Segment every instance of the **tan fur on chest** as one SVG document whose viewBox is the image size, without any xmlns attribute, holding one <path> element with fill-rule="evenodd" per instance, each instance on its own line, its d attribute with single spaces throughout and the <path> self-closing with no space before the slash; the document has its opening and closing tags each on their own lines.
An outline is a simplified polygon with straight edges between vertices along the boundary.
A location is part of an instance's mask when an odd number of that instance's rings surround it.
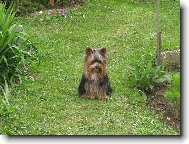
<svg viewBox="0 0 189 144">
<path fill-rule="evenodd" d="M 98 82 L 99 81 L 90 81 L 85 84 L 86 93 L 86 97 L 91 99 L 95 99 L 95 98 L 99 99 L 105 97 L 106 97 L 106 91 L 104 90 L 106 90 L 104 86 L 100 86 Z"/>
</svg>

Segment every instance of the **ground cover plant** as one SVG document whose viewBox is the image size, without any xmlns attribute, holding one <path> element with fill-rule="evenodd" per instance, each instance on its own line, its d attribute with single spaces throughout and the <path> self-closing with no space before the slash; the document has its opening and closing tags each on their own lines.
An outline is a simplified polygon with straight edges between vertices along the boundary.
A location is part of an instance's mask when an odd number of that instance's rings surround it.
<svg viewBox="0 0 189 144">
<path fill-rule="evenodd" d="M 28 17 L 22 17 L 17 19 L 18 23 L 22 24 L 33 41 L 39 42 L 39 51 L 43 53 L 43 57 L 39 66 L 34 62 L 31 65 L 31 74 L 26 77 L 22 77 L 23 81 L 19 87 L 12 87 L 11 97 L 9 102 L 14 108 L 12 112 L 5 116 L 1 114 L 0 131 L 3 134 L 21 134 L 38 135 L 51 134 L 74 135 L 180 135 L 177 131 L 165 123 L 162 122 L 160 117 L 155 114 L 147 108 L 145 99 L 135 88 L 128 87 L 127 74 L 128 66 L 135 62 L 140 60 L 142 55 L 155 54 L 156 46 L 156 8 L 155 3 L 148 1 L 133 3 L 133 1 L 110 1 L 106 0 L 102 1 L 93 1 L 87 0 L 83 6 L 72 9 L 68 9 L 67 15 L 62 15 L 43 13 Z M 77 88 L 83 71 L 84 51 L 87 46 L 96 48 L 101 47 L 107 48 L 108 56 L 108 70 L 110 79 L 113 89 L 112 97 L 107 101 L 89 100 L 80 98 L 77 93 Z M 161 14 L 162 21 L 161 25 L 163 33 L 163 49 L 176 49 L 180 46 L 179 14 L 180 8 L 178 0 L 176 1 L 162 1 Z"/>
</svg>

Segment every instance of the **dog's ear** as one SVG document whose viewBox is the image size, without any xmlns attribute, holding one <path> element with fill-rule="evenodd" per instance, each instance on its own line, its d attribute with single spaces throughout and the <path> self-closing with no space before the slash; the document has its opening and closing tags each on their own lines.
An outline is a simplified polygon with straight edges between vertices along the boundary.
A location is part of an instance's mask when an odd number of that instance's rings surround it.
<svg viewBox="0 0 189 144">
<path fill-rule="evenodd" d="M 87 47 L 85 51 L 86 56 L 88 56 L 92 54 L 93 52 L 93 50 L 91 48 Z"/>
<path fill-rule="evenodd" d="M 100 54 L 105 57 L 106 55 L 106 48 L 101 48 L 100 50 Z"/>
</svg>

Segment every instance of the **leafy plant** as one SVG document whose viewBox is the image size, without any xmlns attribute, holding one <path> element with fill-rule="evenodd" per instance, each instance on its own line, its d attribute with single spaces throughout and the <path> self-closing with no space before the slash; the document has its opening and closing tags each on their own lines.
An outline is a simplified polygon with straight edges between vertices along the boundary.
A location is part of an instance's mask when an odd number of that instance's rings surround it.
<svg viewBox="0 0 189 144">
<path fill-rule="evenodd" d="M 15 13 L 13 10 L 13 6 L 11 6 L 6 10 L 5 11 L 5 6 L 4 4 L 0 4 L 0 18 L 1 16 L 0 23 L 0 83 L 2 84 L 4 80 L 5 79 L 6 79 L 8 83 L 14 78 L 19 77 L 19 73 L 20 75 L 26 67 L 26 66 L 30 61 L 30 59 L 35 58 L 34 55 L 35 51 L 34 50 L 35 48 L 31 41 L 28 39 L 26 33 L 22 30 L 22 26 L 21 25 L 17 25 L 14 23 L 14 19 Z"/>
<path fill-rule="evenodd" d="M 164 71 L 163 67 L 155 65 L 155 60 L 153 55 L 143 55 L 137 59 L 132 63 L 133 64 L 128 66 L 127 76 L 127 84 L 131 87 L 133 87 L 145 93 L 146 94 L 153 92 L 157 88 L 167 83 L 168 82 L 170 82 L 170 76 Z"/>
</svg>

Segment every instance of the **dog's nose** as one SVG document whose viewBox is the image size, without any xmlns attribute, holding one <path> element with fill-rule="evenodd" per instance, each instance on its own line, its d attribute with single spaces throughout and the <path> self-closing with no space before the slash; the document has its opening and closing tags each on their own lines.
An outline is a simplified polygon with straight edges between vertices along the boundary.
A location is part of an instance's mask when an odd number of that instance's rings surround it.
<svg viewBox="0 0 189 144">
<path fill-rule="evenodd" d="M 99 68 L 98 65 L 95 65 L 95 68 L 98 69 Z"/>
</svg>

